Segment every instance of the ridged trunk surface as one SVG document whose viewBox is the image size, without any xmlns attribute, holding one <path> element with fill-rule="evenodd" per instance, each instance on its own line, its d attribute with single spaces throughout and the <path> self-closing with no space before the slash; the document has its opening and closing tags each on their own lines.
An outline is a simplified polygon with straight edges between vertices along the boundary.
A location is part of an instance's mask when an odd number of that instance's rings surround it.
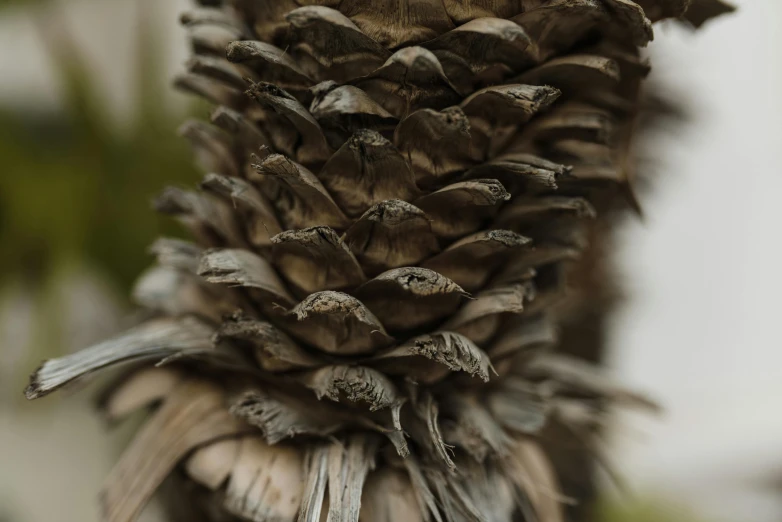
<svg viewBox="0 0 782 522">
<path fill-rule="evenodd" d="M 604 315 L 613 296 L 602 265 L 609 216 L 633 204 L 632 148 L 646 63 L 638 52 L 652 37 L 652 21 L 685 16 L 686 0 L 239 0 L 209 3 L 183 15 L 194 53 L 177 85 L 214 103 L 211 121 L 190 121 L 181 127 L 206 175 L 198 191 L 170 187 L 156 201 L 157 209 L 182 221 L 195 242 L 161 238 L 150 249 L 159 262 L 140 279 L 133 296 L 149 317 L 128 333 L 73 355 L 47 362 L 34 374 L 26 395 L 37 398 L 82 376 L 118 363 L 130 364 L 101 400 L 101 410 L 112 421 L 142 407 L 151 415 L 109 478 L 101 499 L 107 522 L 131 522 L 162 483 L 171 491 L 177 516 L 187 520 L 276 522 L 561 521 L 565 497 L 582 502 L 593 496 L 589 454 L 600 447 L 600 428 L 612 405 L 655 407 L 650 401 L 611 382 L 591 365 L 602 349 Z M 718 0 L 698 0 L 693 24 L 721 11 Z"/>
</svg>

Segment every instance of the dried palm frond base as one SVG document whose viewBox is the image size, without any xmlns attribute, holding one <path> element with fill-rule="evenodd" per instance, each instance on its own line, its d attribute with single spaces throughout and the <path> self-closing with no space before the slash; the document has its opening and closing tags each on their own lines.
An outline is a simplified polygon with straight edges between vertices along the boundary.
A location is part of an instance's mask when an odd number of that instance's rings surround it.
<svg viewBox="0 0 782 522">
<path fill-rule="evenodd" d="M 651 21 L 684 15 L 687 2 L 680 0 L 337 1 L 238 0 L 184 14 L 195 55 L 177 85 L 217 104 L 210 123 L 190 121 L 181 128 L 206 172 L 200 191 L 169 188 L 155 201 L 158 210 L 176 217 L 191 231 L 197 243 L 162 238 L 151 247 L 159 263 L 142 276 L 133 296 L 150 318 L 125 334 L 73 355 L 46 362 L 33 376 L 26 395 L 37 398 L 87 374 L 121 363 L 132 365 L 100 401 L 103 414 L 112 421 L 143 407 L 153 411 L 111 475 L 101 498 L 106 521 L 130 522 L 164 481 L 180 493 L 178 509 L 187 519 L 320 522 L 461 521 L 560 521 L 564 496 L 539 440 L 561 425 L 583 436 L 587 449 L 600 446 L 594 439 L 609 408 L 615 405 L 654 407 L 646 398 L 619 387 L 582 360 L 557 352 L 559 328 L 602 300 L 584 280 L 598 276 L 592 263 L 578 261 L 593 236 L 601 233 L 594 216 L 624 207 L 631 187 L 631 148 L 641 82 L 648 69 L 637 50 L 652 38 Z"/>
</svg>

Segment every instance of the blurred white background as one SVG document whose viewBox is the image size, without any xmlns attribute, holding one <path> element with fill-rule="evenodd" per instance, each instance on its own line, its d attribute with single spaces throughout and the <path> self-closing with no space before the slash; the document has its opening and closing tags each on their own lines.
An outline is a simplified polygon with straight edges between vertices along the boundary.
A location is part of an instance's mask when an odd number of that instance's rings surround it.
<svg viewBox="0 0 782 522">
<path fill-rule="evenodd" d="M 782 148 L 782 33 L 778 30 L 782 4 L 776 0 L 742 0 L 737 14 L 715 20 L 697 34 L 663 26 L 657 30 L 655 43 L 650 47 L 657 76 L 679 91 L 692 94 L 691 121 L 656 147 L 665 154 L 657 159 L 660 175 L 655 188 L 644 200 L 646 221 L 629 223 L 622 232 L 623 245 L 620 260 L 630 301 L 616 315 L 612 348 L 614 369 L 626 382 L 651 392 L 668 408 L 662 419 L 642 422 L 633 418 L 632 427 L 642 427 L 642 437 L 622 431 L 615 437 L 622 451 L 617 461 L 641 491 L 682 498 L 715 521 L 782 521 L 782 341 L 780 337 L 782 277 L 782 168 L 776 156 Z"/>
<path fill-rule="evenodd" d="M 776 30 L 782 17 L 782 5 L 776 0 L 734 0 L 740 7 L 738 14 L 715 21 L 696 34 L 671 25 L 658 27 L 656 41 L 650 48 L 658 77 L 679 91 L 691 93 L 693 120 L 660 142 L 656 188 L 644 197 L 646 220 L 629 222 L 622 230 L 623 245 L 619 260 L 629 298 L 615 319 L 611 365 L 623 380 L 656 396 L 667 408 L 667 415 L 657 420 L 627 419 L 628 429 L 618 430 L 615 440 L 620 452 L 616 460 L 636 491 L 681 501 L 716 522 L 741 520 L 765 522 L 782 521 L 782 349 L 777 326 L 782 285 L 780 232 L 782 225 L 782 172 L 776 156 L 782 145 L 782 38 Z M 66 511 L 72 520 L 95 521 L 95 493 L 108 466 L 111 443 L 77 397 L 66 399 L 71 408 L 51 410 L 46 420 L 32 420 L 41 404 L 30 406 L 30 422 L 12 423 L 0 417 L 0 461 L 9 473 L 0 473 L 0 505 L 14 515 L 14 522 L 61 521 Z M 70 25 L 102 80 L 103 93 L 119 120 L 129 113 L 133 70 L 128 64 L 139 0 L 59 2 L 62 14 L 58 22 Z M 0 98 L 35 107 L 60 104 L 57 86 L 53 82 L 29 12 L 17 9 L 0 20 Z M 167 61 L 173 74 L 185 56 L 184 36 L 175 21 L 186 0 L 146 3 L 145 9 L 155 9 L 167 41 Z"/>
</svg>

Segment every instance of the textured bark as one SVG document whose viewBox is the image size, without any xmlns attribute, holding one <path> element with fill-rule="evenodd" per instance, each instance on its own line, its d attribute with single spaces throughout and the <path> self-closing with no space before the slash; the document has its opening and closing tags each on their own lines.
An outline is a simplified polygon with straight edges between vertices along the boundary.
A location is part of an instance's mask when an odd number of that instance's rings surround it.
<svg viewBox="0 0 782 522">
<path fill-rule="evenodd" d="M 641 101 L 640 85 L 649 68 L 638 52 L 653 37 L 652 22 L 685 16 L 686 0 L 239 0 L 207 3 L 183 16 L 194 54 L 176 85 L 217 105 L 210 122 L 189 121 L 180 129 L 206 174 L 198 192 L 170 187 L 156 201 L 156 208 L 182 222 L 197 243 L 161 239 L 151 248 L 159 264 L 143 276 L 133 297 L 153 318 L 123 335 L 77 354 L 45 363 L 33 376 L 26 395 L 34 399 L 98 369 L 130 361 L 138 362 L 106 395 L 101 408 L 113 420 L 141 407 L 154 411 L 108 481 L 103 500 L 106 521 L 131 522 L 163 480 L 194 499 L 180 515 L 208 520 L 381 522 L 400 519 L 445 522 L 561 521 L 578 516 L 594 495 L 591 462 L 602 458 L 601 423 L 614 405 L 655 409 L 654 402 L 613 382 L 588 362 L 601 358 L 604 320 L 613 297 L 603 265 L 612 214 L 635 205 L 632 149 Z M 723 11 L 718 0 L 699 0 L 692 24 Z M 565 510 L 565 497 L 580 503 Z"/>
</svg>

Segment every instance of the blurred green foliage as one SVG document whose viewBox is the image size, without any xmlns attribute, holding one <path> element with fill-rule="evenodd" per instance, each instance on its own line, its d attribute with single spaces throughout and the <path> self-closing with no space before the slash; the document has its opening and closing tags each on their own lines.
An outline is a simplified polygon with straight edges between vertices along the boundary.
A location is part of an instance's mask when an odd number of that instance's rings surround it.
<svg viewBox="0 0 782 522">
<path fill-rule="evenodd" d="M 155 215 L 148 202 L 166 184 L 192 184 L 198 179 L 185 143 L 174 134 L 183 114 L 166 106 L 160 92 L 168 82 L 161 69 L 154 31 L 150 20 L 142 20 L 134 66 L 137 70 L 136 105 L 133 119 L 128 126 L 112 122 L 81 55 L 65 33 L 53 35 L 40 31 L 64 95 L 64 110 L 60 112 L 21 113 L 13 107 L 0 107 L 0 154 L 4 171 L 0 179 L 0 234 L 4 255 L 0 257 L 0 279 L 24 277 L 41 283 L 59 267 L 76 259 L 82 259 L 112 275 L 123 290 L 127 289 L 142 267 L 149 263 L 145 248 L 158 234 L 176 232 L 171 220 Z"/>
<path fill-rule="evenodd" d="M 48 0 L 0 0 L 0 9 L 7 7 L 22 5 L 28 5 L 38 3 L 42 3 Z"/>
<path fill-rule="evenodd" d="M 663 500 L 651 498 L 644 499 L 618 502 L 603 500 L 597 507 L 594 518 L 594 522 L 705 522 L 686 507 Z"/>
</svg>

